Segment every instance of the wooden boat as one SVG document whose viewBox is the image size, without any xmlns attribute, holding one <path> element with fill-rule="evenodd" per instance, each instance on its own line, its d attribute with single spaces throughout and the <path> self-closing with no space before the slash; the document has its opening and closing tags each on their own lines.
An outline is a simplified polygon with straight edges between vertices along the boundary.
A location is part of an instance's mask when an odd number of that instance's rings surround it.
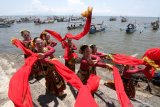
<svg viewBox="0 0 160 107">
<path fill-rule="evenodd" d="M 116 17 L 112 17 L 108 20 L 111 21 L 116 21 Z"/>
<path fill-rule="evenodd" d="M 80 19 L 78 20 L 79 19 L 73 20 L 73 18 L 70 18 L 68 24 L 67 29 L 69 30 L 78 28 L 82 28 L 84 25 L 84 21 Z"/>
<path fill-rule="evenodd" d="M 81 22 L 69 22 L 67 28 L 69 30 L 79 28 L 81 28 L 85 25 Z"/>
<path fill-rule="evenodd" d="M 121 18 L 121 22 L 127 22 L 127 18 L 123 17 Z"/>
<path fill-rule="evenodd" d="M 152 25 L 152 29 L 154 30 L 158 30 L 159 28 L 159 23 L 158 22 L 154 22 Z"/>
<path fill-rule="evenodd" d="M 0 28 L 6 28 L 12 26 L 9 24 L 4 22 L 0 22 Z"/>
<path fill-rule="evenodd" d="M 90 30 L 89 33 L 92 34 L 96 33 L 97 32 L 105 31 L 105 28 L 102 21 L 102 24 L 91 24 Z"/>
<path fill-rule="evenodd" d="M 42 23 L 46 24 L 50 24 L 54 23 L 55 20 L 53 19 L 46 19 L 48 20 L 44 20 Z"/>
<path fill-rule="evenodd" d="M 53 24 L 55 20 L 53 19 L 40 20 L 39 18 L 35 20 L 34 23 L 35 25 L 46 24 Z"/>
<path fill-rule="evenodd" d="M 126 33 L 132 33 L 136 31 L 136 25 L 132 24 L 128 24 L 127 26 Z"/>
</svg>

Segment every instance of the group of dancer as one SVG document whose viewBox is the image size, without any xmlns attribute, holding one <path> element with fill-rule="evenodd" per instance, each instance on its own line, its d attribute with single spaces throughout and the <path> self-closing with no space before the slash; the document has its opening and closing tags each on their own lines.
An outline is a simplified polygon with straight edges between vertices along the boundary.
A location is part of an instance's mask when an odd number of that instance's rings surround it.
<svg viewBox="0 0 160 107">
<path fill-rule="evenodd" d="M 50 40 L 50 34 L 44 31 L 41 33 L 40 37 L 36 37 L 33 39 L 31 39 L 30 32 L 27 30 L 23 30 L 22 32 L 21 30 L 21 35 L 23 38 L 23 40 L 21 40 L 22 44 L 28 49 L 35 53 L 38 53 L 39 57 L 39 60 L 33 65 L 31 75 L 37 79 L 41 77 L 42 76 L 44 76 L 46 81 L 46 90 L 50 92 L 60 96 L 63 95 L 63 90 L 66 88 L 65 83 L 62 77 L 57 73 L 55 68 L 54 65 L 48 63 L 43 59 L 47 58 L 53 60 L 51 59 L 55 58 L 54 54 L 55 50 L 54 47 L 58 44 L 52 40 Z M 102 53 L 98 52 L 97 53 L 96 45 L 92 44 L 93 45 L 87 45 L 85 44 L 81 46 L 79 50 L 80 54 L 82 54 L 82 58 L 81 58 L 77 56 L 76 55 L 69 58 L 65 58 L 65 66 L 72 70 L 72 71 L 76 73 L 75 68 L 76 63 L 80 63 L 80 67 L 78 71 L 77 76 L 79 77 L 83 84 L 86 84 L 88 79 L 91 74 L 95 74 L 96 76 L 96 66 L 104 68 L 112 69 L 112 65 L 101 62 L 100 63 L 101 58 L 105 57 L 106 55 Z M 68 48 L 68 56 L 72 55 L 77 48 L 75 44 L 73 43 L 71 38 L 68 38 L 60 43 L 62 43 L 62 48 Z M 24 58 L 26 58 L 29 56 L 25 55 L 24 54 Z"/>
<path fill-rule="evenodd" d="M 91 75 L 96 75 L 96 67 L 100 67 L 109 69 L 114 71 L 114 65 L 107 63 L 104 62 L 103 59 L 109 59 L 118 64 L 123 64 L 125 67 L 124 71 L 121 76 L 122 76 L 123 82 L 125 86 L 124 88 L 129 98 L 134 98 L 135 96 L 135 88 L 133 83 L 130 79 L 130 75 L 134 73 L 141 72 L 143 72 L 150 80 L 153 76 L 153 72 L 154 73 L 153 69 L 158 68 L 160 64 L 158 60 L 160 59 L 153 59 L 153 55 L 152 54 L 156 51 L 147 51 L 142 60 L 131 56 L 129 56 L 118 54 L 107 54 L 99 52 L 97 52 L 97 48 L 95 44 L 88 45 L 84 44 L 80 46 L 79 53 L 82 54 L 82 57 L 78 57 L 78 56 L 75 52 L 77 49 L 76 45 L 73 42 L 73 40 L 79 40 L 86 35 L 89 31 L 91 22 L 92 14 L 92 8 L 88 8 L 82 15 L 82 16 L 86 17 L 86 23 L 83 31 L 76 35 L 69 34 L 71 33 L 66 34 L 64 38 L 58 33 L 56 31 L 50 30 L 45 30 L 41 33 L 39 37 L 35 37 L 33 40 L 31 37 L 31 33 L 27 30 L 25 30 L 21 31 L 21 35 L 24 39 L 22 40 L 15 39 L 11 42 L 18 47 L 19 47 L 25 52 L 24 57 L 26 60 L 30 58 L 31 58 L 32 54 L 30 53 L 36 53 L 38 60 L 35 61 L 31 67 L 31 72 L 29 75 L 38 79 L 41 77 L 44 77 L 46 81 L 46 91 L 54 94 L 57 96 L 61 96 L 65 95 L 64 91 L 66 88 L 65 80 L 69 81 L 73 81 L 72 80 L 67 78 L 67 75 L 64 76 L 59 70 L 56 64 L 50 63 L 56 60 L 59 60 L 53 55 L 57 51 L 53 48 L 58 44 L 56 42 L 50 39 L 51 37 L 55 38 L 58 42 L 60 42 L 64 50 L 65 68 L 62 64 L 63 68 L 62 71 L 66 71 L 71 70 L 73 75 L 76 74 L 83 84 L 83 85 L 87 85 L 89 79 Z M 75 67 L 76 63 L 80 63 L 80 67 L 78 71 L 75 70 Z M 137 69 L 138 65 L 145 65 L 145 69 Z M 117 81 L 119 78 L 115 71 L 114 76 L 114 80 Z M 115 84 L 115 88 L 118 89 L 119 84 L 116 82 Z M 12 93 L 10 92 L 9 96 L 12 100 L 13 99 L 13 95 L 11 98 Z M 130 70 L 131 67 L 136 69 Z M 156 50 L 157 54 L 160 50 Z M 122 103 L 126 103 L 128 101 L 124 102 L 122 101 Z M 123 91 L 123 89 L 122 89 L 118 91 Z M 122 100 L 122 98 L 122 97 L 118 99 Z M 62 63 L 57 62 L 61 65 Z M 75 86 L 74 82 L 70 82 L 74 84 Z M 122 95 L 117 95 L 120 96 Z"/>
</svg>

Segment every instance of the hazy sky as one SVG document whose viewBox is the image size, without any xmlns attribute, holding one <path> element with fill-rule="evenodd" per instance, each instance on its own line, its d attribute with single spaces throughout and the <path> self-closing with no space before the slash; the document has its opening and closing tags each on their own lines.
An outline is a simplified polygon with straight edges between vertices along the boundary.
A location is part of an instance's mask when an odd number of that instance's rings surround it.
<svg viewBox="0 0 160 107">
<path fill-rule="evenodd" d="M 114 15 L 119 16 L 152 16 L 156 17 L 160 16 L 160 0 L 0 0 L 0 16 L 5 15 L 73 15 L 78 15 L 83 11 L 89 6 L 93 6 L 94 10 L 93 11 L 93 15 L 112 16 Z"/>
</svg>

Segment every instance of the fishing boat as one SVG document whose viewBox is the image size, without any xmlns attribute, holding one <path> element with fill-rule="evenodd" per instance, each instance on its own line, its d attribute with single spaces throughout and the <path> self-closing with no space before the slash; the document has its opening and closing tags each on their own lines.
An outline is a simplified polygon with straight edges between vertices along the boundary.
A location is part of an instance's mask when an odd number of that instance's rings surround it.
<svg viewBox="0 0 160 107">
<path fill-rule="evenodd" d="M 41 23 L 50 24 L 54 23 L 54 21 L 56 20 L 52 19 L 47 19 L 45 20 Z"/>
<path fill-rule="evenodd" d="M 82 28 L 84 25 L 84 21 L 81 19 L 79 19 L 73 20 L 73 18 L 69 18 L 69 20 L 67 28 L 69 30 L 78 28 Z"/>
<path fill-rule="evenodd" d="M 127 22 L 127 18 L 123 17 L 121 18 L 121 22 Z"/>
<path fill-rule="evenodd" d="M 55 20 L 54 19 L 50 19 L 40 20 L 39 18 L 35 20 L 34 23 L 35 25 L 46 24 L 53 24 Z"/>
<path fill-rule="evenodd" d="M 78 28 L 82 28 L 84 26 L 83 22 L 79 21 L 76 21 L 72 22 L 68 22 L 67 30 L 68 29 L 69 30 Z"/>
<path fill-rule="evenodd" d="M 4 22 L 0 22 L 0 28 L 6 28 L 12 26 L 9 24 Z"/>
<path fill-rule="evenodd" d="M 58 17 L 56 18 L 57 22 L 68 22 L 70 20 L 65 17 Z"/>
<path fill-rule="evenodd" d="M 154 22 L 152 25 L 152 29 L 154 30 L 158 30 L 159 28 L 159 23 L 158 22 Z"/>
<path fill-rule="evenodd" d="M 108 20 L 111 21 L 116 21 L 116 17 L 112 17 Z"/>
<path fill-rule="evenodd" d="M 42 22 L 39 18 L 34 20 L 34 24 L 37 25 L 44 24 L 43 20 Z"/>
<path fill-rule="evenodd" d="M 97 32 L 105 31 L 105 26 L 103 25 L 103 21 L 101 24 L 91 24 L 90 30 L 89 33 L 92 34 L 96 33 Z"/>
<path fill-rule="evenodd" d="M 136 25 L 132 24 L 128 24 L 127 26 L 126 33 L 132 33 L 136 31 Z"/>
</svg>

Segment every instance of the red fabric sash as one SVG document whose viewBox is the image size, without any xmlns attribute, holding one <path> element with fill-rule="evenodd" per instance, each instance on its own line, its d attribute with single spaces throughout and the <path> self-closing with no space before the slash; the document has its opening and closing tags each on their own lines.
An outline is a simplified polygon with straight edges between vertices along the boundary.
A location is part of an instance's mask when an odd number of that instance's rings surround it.
<svg viewBox="0 0 160 107">
<path fill-rule="evenodd" d="M 78 95 L 76 99 L 75 107 L 98 107 L 97 103 L 94 101 L 95 100 L 91 98 L 93 98 L 90 92 L 94 93 L 98 88 L 97 86 L 99 85 L 100 78 L 92 74 L 91 74 L 89 79 L 87 81 L 87 85 L 83 85 L 81 89 L 79 91 Z M 89 101 L 88 100 L 88 99 L 92 99 Z"/>
<path fill-rule="evenodd" d="M 127 65 L 139 65 L 143 64 L 143 60 L 139 59 L 135 57 L 129 56 L 122 54 L 114 54 L 113 56 L 113 60 L 115 63 Z"/>
<path fill-rule="evenodd" d="M 73 58 L 74 58 L 74 59 L 78 57 L 78 55 L 74 52 L 70 54 L 69 53 L 69 47 L 67 42 L 65 41 L 63 41 L 64 46 L 65 45 L 64 58 L 65 60 L 69 60 Z M 73 41 L 72 44 L 74 44 Z"/>
<path fill-rule="evenodd" d="M 71 33 L 67 33 L 63 39 L 62 36 L 58 33 L 55 31 L 46 29 L 45 31 L 49 33 L 49 35 L 50 33 L 52 37 L 53 37 L 60 42 L 64 40 L 66 40 L 66 38 L 69 38 L 77 40 L 81 39 L 83 37 L 89 32 L 90 28 L 92 15 L 87 18 L 85 26 L 83 31 L 80 33 L 76 35 L 72 35 Z"/>
<path fill-rule="evenodd" d="M 85 87 L 77 75 L 72 71 L 64 65 L 57 60 L 47 60 L 51 63 L 54 64 L 56 68 L 58 73 L 63 77 L 65 81 L 70 83 L 73 87 L 77 88 L 79 91 L 78 95 L 76 99 L 75 107 L 85 107 L 83 106 L 92 107 L 98 107 L 97 103 L 96 103 L 91 94 L 92 93 L 94 93 L 98 88 L 100 79 L 99 77 L 95 75 L 91 75 L 88 80 L 87 83 L 87 84 Z"/>
<path fill-rule="evenodd" d="M 14 74 L 10 81 L 9 86 L 9 90 L 8 95 L 9 97 L 13 102 L 16 107 L 33 107 L 32 100 L 31 96 L 30 89 L 28 81 L 28 78 L 30 74 L 31 70 L 31 68 L 34 63 L 37 59 L 37 57 L 35 56 L 31 56 L 29 57 L 25 60 L 25 64 Z"/>
<path fill-rule="evenodd" d="M 49 33 L 50 35 L 51 33 L 51 36 L 55 38 L 57 41 L 61 42 L 63 38 L 62 37 L 60 34 L 55 31 L 46 29 L 45 31 Z"/>
<path fill-rule="evenodd" d="M 134 66 L 139 65 L 145 65 L 146 67 L 147 68 L 141 71 L 144 73 L 148 80 L 152 79 L 154 75 L 154 70 L 153 68 L 151 72 L 148 70 L 150 70 L 147 64 L 141 59 L 139 59 L 135 57 L 125 55 L 121 54 L 115 54 L 111 57 L 113 57 L 112 60 L 116 63 L 121 64 Z M 132 70 L 131 74 L 133 74 L 133 72 L 136 73 L 140 71 L 137 70 Z M 128 73 L 130 72 L 129 70 Z"/>
<path fill-rule="evenodd" d="M 121 107 L 133 107 L 133 106 L 125 92 L 122 80 L 118 70 L 116 67 L 113 67 L 113 73 L 115 86 L 117 95 L 120 102 Z"/>
<path fill-rule="evenodd" d="M 38 54 L 33 53 L 29 50 L 24 47 L 19 40 L 14 40 L 14 45 L 15 45 L 19 48 L 26 54 L 28 53 L 32 55 L 25 59 L 25 63 L 13 76 L 10 81 L 8 96 L 13 102 L 16 107 L 33 107 L 32 100 L 29 87 L 28 80 L 31 70 L 31 68 L 34 63 L 37 59 Z M 85 105 L 85 106 L 90 107 L 98 107 L 95 101 L 91 95 L 91 92 L 96 91 L 96 90 L 98 87 L 100 79 L 95 75 L 90 76 L 90 78 L 88 81 L 88 82 L 87 86 L 84 86 L 81 81 L 73 71 L 72 71 L 57 60 L 52 60 L 44 59 L 50 63 L 54 64 L 56 68 L 58 73 L 68 82 L 73 86 L 79 90 L 79 93 L 77 97 L 75 107 L 81 107 Z M 86 98 L 87 98 L 87 100 L 83 100 Z"/>
<path fill-rule="evenodd" d="M 66 34 L 64 38 L 62 38 L 62 36 L 58 33 L 55 31 L 46 29 L 45 31 L 49 33 L 49 35 L 50 33 L 52 37 L 53 37 L 60 42 L 64 41 L 65 40 L 67 39 L 65 38 L 69 38 L 77 40 L 81 39 L 83 37 L 89 32 L 91 23 L 92 14 L 88 17 L 87 18 L 86 23 L 83 31 L 80 33 L 76 35 L 72 35 L 71 33 Z M 70 55 L 68 55 L 69 51 L 69 49 L 68 44 L 65 48 L 64 56 L 65 60 L 70 60 L 72 58 L 76 58 L 78 55 L 75 53 L 74 53 Z"/>
<path fill-rule="evenodd" d="M 69 33 L 65 35 L 64 40 L 67 38 L 69 38 L 77 40 L 81 39 L 83 37 L 89 32 L 90 28 L 92 15 L 89 15 L 91 16 L 87 17 L 86 23 L 83 31 L 80 33 L 76 35 L 71 35 L 73 34 Z"/>
</svg>

